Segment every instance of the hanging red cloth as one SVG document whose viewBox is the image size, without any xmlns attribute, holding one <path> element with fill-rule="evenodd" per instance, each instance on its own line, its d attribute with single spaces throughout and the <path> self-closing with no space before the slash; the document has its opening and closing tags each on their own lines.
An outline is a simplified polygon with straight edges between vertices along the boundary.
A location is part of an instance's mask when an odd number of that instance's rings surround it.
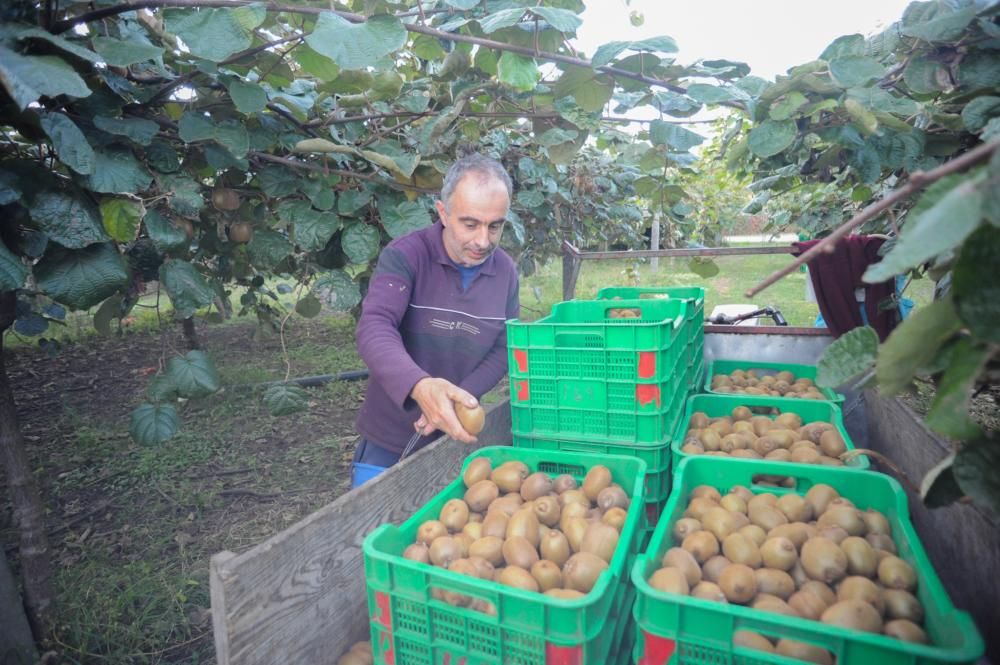
<svg viewBox="0 0 1000 665">
<path fill-rule="evenodd" d="M 868 266 L 881 260 L 878 251 L 885 239 L 881 236 L 851 235 L 839 242 L 832 253 L 821 253 L 807 263 L 820 312 L 834 336 L 838 337 L 856 327 L 865 325 L 855 293 L 856 289 L 863 288 L 865 293 L 864 309 L 868 322 L 878 333 L 880 340 L 884 341 L 898 322 L 897 307 L 879 310 L 879 304 L 894 295 L 894 279 L 875 284 L 867 284 L 861 280 Z M 820 239 L 793 243 L 794 255 L 799 255 L 813 247 Z"/>
</svg>

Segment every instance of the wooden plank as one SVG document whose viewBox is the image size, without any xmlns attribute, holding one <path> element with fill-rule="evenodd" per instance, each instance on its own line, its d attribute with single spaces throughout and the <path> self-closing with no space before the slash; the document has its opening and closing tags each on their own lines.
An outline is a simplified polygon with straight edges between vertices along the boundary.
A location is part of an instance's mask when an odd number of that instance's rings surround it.
<svg viewBox="0 0 1000 665">
<path fill-rule="evenodd" d="M 362 486 L 346 494 L 243 554 L 219 553 L 212 558 L 210 570 L 213 625 L 219 665 L 269 665 L 275 663 L 331 663 L 352 644 L 369 636 L 363 564 L 362 543 L 369 531 L 386 522 L 401 523 L 457 476 L 463 460 L 474 448 L 444 436 Z M 480 433 L 478 446 L 510 444 L 510 404 L 506 401 L 488 408 L 485 429 Z"/>
<path fill-rule="evenodd" d="M 993 663 L 1000 663 L 1000 602 L 1000 529 L 979 507 L 969 504 L 955 504 L 946 507 L 931 509 L 925 507 L 918 496 L 907 490 L 912 521 L 932 563 L 954 604 L 972 615 L 987 645 L 987 656 Z M 914 412 L 896 398 L 883 397 L 873 390 L 866 390 L 864 396 L 869 434 L 869 447 L 884 454 L 896 464 L 917 484 L 927 471 L 951 452 L 950 445 L 928 429 Z"/>
</svg>

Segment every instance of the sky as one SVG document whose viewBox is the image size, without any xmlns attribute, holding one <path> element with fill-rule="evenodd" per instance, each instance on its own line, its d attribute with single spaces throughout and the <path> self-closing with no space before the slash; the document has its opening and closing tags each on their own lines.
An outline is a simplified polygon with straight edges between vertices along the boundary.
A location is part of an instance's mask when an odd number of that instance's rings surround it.
<svg viewBox="0 0 1000 665">
<path fill-rule="evenodd" d="M 587 7 L 574 46 L 591 56 L 599 45 L 613 40 L 632 40 L 661 35 L 673 37 L 681 50 L 675 56 L 682 65 L 701 59 L 727 59 L 745 62 L 751 66 L 752 74 L 771 80 L 791 67 L 816 59 L 826 46 L 838 36 L 855 33 L 866 35 L 878 31 L 899 19 L 910 0 L 736 0 L 633 0 L 628 4 L 623 0 L 585 0 Z M 645 23 L 637 29 L 629 23 L 629 13 L 634 10 L 644 15 Z"/>
</svg>

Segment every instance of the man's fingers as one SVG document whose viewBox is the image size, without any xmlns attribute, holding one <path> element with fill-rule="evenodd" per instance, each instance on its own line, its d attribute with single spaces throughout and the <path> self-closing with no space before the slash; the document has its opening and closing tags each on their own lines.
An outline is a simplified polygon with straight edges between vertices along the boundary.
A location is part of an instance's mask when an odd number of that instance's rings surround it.
<svg viewBox="0 0 1000 665">
<path fill-rule="evenodd" d="M 471 409 L 476 407 L 479 403 L 477 399 L 472 394 L 457 386 L 453 386 L 451 390 L 449 390 L 449 397 L 452 401 L 461 403 Z"/>
</svg>

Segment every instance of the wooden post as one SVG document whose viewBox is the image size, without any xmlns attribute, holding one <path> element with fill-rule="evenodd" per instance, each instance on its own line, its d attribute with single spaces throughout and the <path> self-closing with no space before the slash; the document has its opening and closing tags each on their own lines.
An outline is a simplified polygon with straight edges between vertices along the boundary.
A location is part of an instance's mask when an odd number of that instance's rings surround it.
<svg viewBox="0 0 1000 665">
<path fill-rule="evenodd" d="M 651 233 L 650 250 L 660 250 L 660 225 L 659 214 L 654 212 L 651 223 Z M 659 264 L 659 257 L 655 256 L 651 259 L 650 265 L 653 273 L 658 272 Z"/>
<path fill-rule="evenodd" d="M 576 285 L 579 274 L 582 261 L 576 248 L 567 241 L 564 241 L 562 246 L 563 256 L 562 276 L 563 294 L 563 300 L 571 300 L 574 298 Z"/>
<path fill-rule="evenodd" d="M 276 663 L 333 663 L 352 643 L 370 638 L 362 547 L 365 536 L 382 523 L 402 523 L 458 475 L 463 460 L 477 447 L 510 444 L 511 422 L 508 400 L 487 408 L 486 424 L 474 448 L 444 436 L 371 480 L 242 554 L 225 551 L 211 557 L 210 586 L 217 661 L 219 665 L 270 665 Z"/>
</svg>

